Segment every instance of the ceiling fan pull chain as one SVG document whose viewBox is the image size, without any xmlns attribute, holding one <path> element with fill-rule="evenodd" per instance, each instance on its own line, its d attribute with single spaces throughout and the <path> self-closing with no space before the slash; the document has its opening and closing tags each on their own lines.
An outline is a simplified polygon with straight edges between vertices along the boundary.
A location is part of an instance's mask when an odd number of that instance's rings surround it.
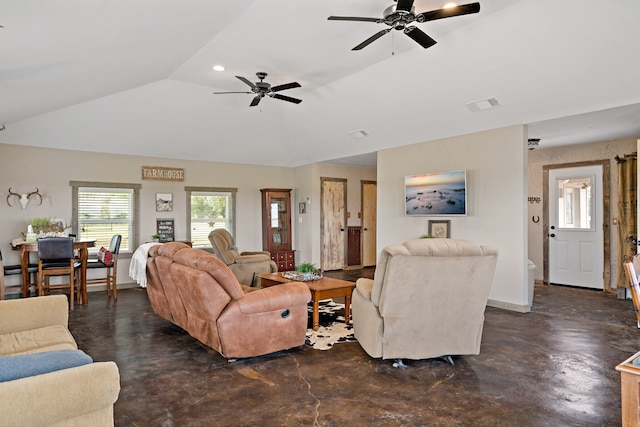
<svg viewBox="0 0 640 427">
<path fill-rule="evenodd" d="M 395 54 L 395 36 L 393 32 L 392 31 L 392 36 L 391 40 L 392 48 L 391 55 L 394 56 Z"/>
</svg>

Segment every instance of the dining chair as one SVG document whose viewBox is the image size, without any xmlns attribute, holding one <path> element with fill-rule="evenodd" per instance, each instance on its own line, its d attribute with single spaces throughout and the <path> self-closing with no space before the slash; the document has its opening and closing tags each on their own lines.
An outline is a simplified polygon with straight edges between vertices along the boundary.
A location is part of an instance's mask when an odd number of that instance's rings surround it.
<svg viewBox="0 0 640 427">
<path fill-rule="evenodd" d="M 22 269 L 20 264 L 14 265 L 4 265 L 2 256 L 2 252 L 0 250 L 0 264 L 2 267 L 3 276 L 0 279 L 0 300 L 5 299 L 6 295 L 6 286 L 4 276 L 17 275 L 22 275 Z M 30 277 L 38 272 L 38 265 L 29 263 L 27 270 Z M 37 282 L 34 280 L 30 280 L 29 283 L 34 284 Z M 19 286 L 23 286 L 21 281 Z"/>
<path fill-rule="evenodd" d="M 121 235 L 114 235 L 111 240 L 109 250 L 112 255 L 110 263 L 104 263 L 98 258 L 87 260 L 87 271 L 98 269 L 106 269 L 106 276 L 95 278 L 85 280 L 87 284 L 99 284 L 106 283 L 107 295 L 111 297 L 111 289 L 113 289 L 113 294 L 114 300 L 117 300 L 117 268 L 118 258 L 122 237 Z"/>
<path fill-rule="evenodd" d="M 37 292 L 38 296 L 49 294 L 51 290 L 65 289 L 69 288 L 69 304 L 70 310 L 74 310 L 74 301 L 76 297 L 76 292 L 80 291 L 80 286 L 76 286 L 80 275 L 75 273 L 81 266 L 81 262 L 75 258 L 73 239 L 65 237 L 52 237 L 50 238 L 43 238 L 38 240 L 38 255 L 39 259 L 38 264 Z M 62 283 L 50 284 L 50 276 L 64 276 L 69 276 L 68 283 Z"/>
</svg>

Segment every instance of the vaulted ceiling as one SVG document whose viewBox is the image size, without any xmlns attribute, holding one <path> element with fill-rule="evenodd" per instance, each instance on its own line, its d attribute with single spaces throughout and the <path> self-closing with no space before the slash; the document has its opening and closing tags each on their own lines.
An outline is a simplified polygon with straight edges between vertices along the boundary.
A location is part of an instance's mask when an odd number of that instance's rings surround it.
<svg viewBox="0 0 640 427">
<path fill-rule="evenodd" d="M 350 49 L 386 26 L 377 23 L 328 21 L 328 15 L 380 17 L 392 0 L 239 0 L 222 2 L 211 0 L 4 0 L 0 18 L 0 121 L 7 126 L 0 134 L 0 143 L 226 162 L 289 166 L 356 156 L 391 147 L 517 124 L 529 124 L 529 137 L 541 138 L 541 147 L 640 136 L 640 58 L 638 54 L 640 3 L 636 0 L 595 1 L 591 0 L 482 0 L 480 13 L 416 24 L 439 43 L 427 50 L 399 31 L 393 31 L 358 52 Z M 212 92 L 251 90 L 236 75 L 256 82 L 259 70 L 269 73 L 266 81 L 274 85 L 297 81 L 302 86 L 280 93 L 304 100 L 300 105 L 265 97 L 257 107 L 249 107 L 253 94 L 216 95 Z M 496 108 L 473 113 L 465 104 L 490 98 L 498 101 Z M 417 12 L 441 8 L 443 0 L 414 0 Z M 363 129 L 369 136 L 355 140 L 347 134 Z M 225 65 L 225 72 L 212 71 L 215 64 Z"/>
</svg>

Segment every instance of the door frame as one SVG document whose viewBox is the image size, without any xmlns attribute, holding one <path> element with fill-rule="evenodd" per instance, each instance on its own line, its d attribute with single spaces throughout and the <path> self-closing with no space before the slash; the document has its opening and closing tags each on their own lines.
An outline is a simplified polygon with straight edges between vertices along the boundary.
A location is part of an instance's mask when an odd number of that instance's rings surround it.
<svg viewBox="0 0 640 427">
<path fill-rule="evenodd" d="M 602 160 L 587 161 L 548 165 L 543 165 L 543 272 L 543 280 L 545 285 L 549 285 L 549 214 L 549 170 L 554 169 L 561 169 L 588 166 L 602 166 L 602 183 L 603 225 L 603 291 L 607 292 L 611 291 L 610 238 L 610 162 L 607 158 Z"/>
</svg>

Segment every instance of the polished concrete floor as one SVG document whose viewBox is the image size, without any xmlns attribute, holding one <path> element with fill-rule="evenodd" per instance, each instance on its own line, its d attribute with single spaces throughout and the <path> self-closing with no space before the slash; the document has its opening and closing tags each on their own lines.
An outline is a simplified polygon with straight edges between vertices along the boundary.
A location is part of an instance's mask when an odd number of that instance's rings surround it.
<svg viewBox="0 0 640 427">
<path fill-rule="evenodd" d="M 230 362 L 153 313 L 143 288 L 122 290 L 116 303 L 104 293 L 91 293 L 88 305 L 76 307 L 70 317 L 70 328 L 81 348 L 98 361 L 113 360 L 119 365 L 122 389 L 114 410 L 116 426 L 494 426 L 620 426 L 620 378 L 615 366 L 640 349 L 640 331 L 636 326 L 632 303 L 598 291 L 556 286 L 536 285 L 533 312 L 523 314 L 487 307 L 481 355 L 454 357 L 455 367 L 441 360 L 407 361 L 408 369 L 393 368 L 392 362 L 372 359 L 355 343 L 339 343 L 326 352 L 303 347 L 265 356 Z M 345 271 L 346 278 L 356 279 L 359 274 L 370 275 L 370 270 Z"/>
</svg>

